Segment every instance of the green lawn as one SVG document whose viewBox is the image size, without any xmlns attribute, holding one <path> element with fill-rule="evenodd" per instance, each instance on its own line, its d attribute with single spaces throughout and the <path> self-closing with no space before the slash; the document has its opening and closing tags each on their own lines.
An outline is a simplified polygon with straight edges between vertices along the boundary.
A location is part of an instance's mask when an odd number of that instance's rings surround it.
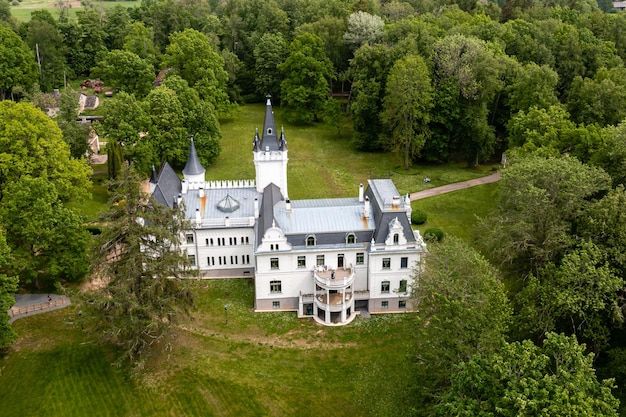
<svg viewBox="0 0 626 417">
<path fill-rule="evenodd" d="M 441 228 L 445 233 L 458 236 L 470 244 L 476 239 L 475 232 L 478 217 L 486 217 L 489 212 L 495 208 L 494 194 L 499 184 L 495 183 L 465 189 L 412 202 L 412 208 L 426 212 L 428 221 L 417 227 L 423 235 L 424 230 L 433 227 Z"/>
<path fill-rule="evenodd" d="M 376 316 L 368 320 L 358 319 L 349 326 L 338 328 L 321 327 L 308 320 L 298 320 L 294 313 L 252 313 L 253 281 L 241 279 L 190 282 L 197 294 L 198 308 L 193 321 L 177 333 L 176 347 L 169 357 L 163 356 L 151 362 L 145 374 L 138 379 L 128 378 L 126 372 L 111 365 L 114 351 L 97 345 L 87 327 L 83 332 L 76 315 L 78 306 L 17 320 L 13 325 L 21 337 L 8 354 L 0 362 L 0 414 L 8 416 L 272 416 L 399 416 L 408 401 L 410 338 L 413 314 L 403 314 Z M 228 325 L 225 324 L 223 304 L 229 305 Z"/>
<path fill-rule="evenodd" d="M 477 168 L 468 168 L 466 163 L 439 165 L 419 165 L 406 172 L 401 166 L 400 158 L 394 153 L 367 153 L 354 151 L 350 142 L 351 130 L 347 122 L 339 137 L 336 130 L 321 124 L 305 127 L 291 125 L 283 121 L 281 108 L 274 106 L 276 126 L 284 125 L 289 153 L 288 172 L 288 183 L 290 198 L 296 199 L 358 196 L 358 185 L 372 178 L 392 178 L 398 189 L 402 193 L 412 192 L 487 175 L 491 172 L 492 166 L 481 166 Z M 230 120 L 221 120 L 222 140 L 222 152 L 218 158 L 207 170 L 206 179 L 253 179 L 255 174 L 252 153 L 252 144 L 255 128 L 263 129 L 265 104 L 243 105 L 240 112 Z M 423 181 L 424 176 L 431 178 L 431 182 L 425 185 Z"/>
<path fill-rule="evenodd" d="M 59 18 L 59 9 L 55 7 L 56 1 L 54 0 L 23 0 L 16 6 L 11 5 L 11 14 L 19 21 L 25 22 L 30 20 L 32 11 L 44 9 L 49 9 L 52 14 L 55 18 Z M 103 1 L 93 2 L 96 8 L 102 7 L 104 9 L 115 7 L 116 5 L 120 5 L 125 8 L 138 7 L 141 2 L 137 0 L 132 1 Z M 70 18 L 76 18 L 76 11 L 85 9 L 80 3 L 80 1 L 71 1 L 72 6 L 70 10 Z"/>
</svg>

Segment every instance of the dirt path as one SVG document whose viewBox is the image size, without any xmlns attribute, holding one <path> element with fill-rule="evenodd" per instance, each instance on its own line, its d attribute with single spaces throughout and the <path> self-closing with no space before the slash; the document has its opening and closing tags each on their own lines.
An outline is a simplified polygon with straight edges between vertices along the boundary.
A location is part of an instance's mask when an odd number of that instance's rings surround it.
<svg viewBox="0 0 626 417">
<path fill-rule="evenodd" d="M 461 182 L 446 185 L 418 192 L 412 193 L 409 196 L 411 201 L 413 201 L 446 193 L 485 184 L 497 182 L 500 178 L 500 172 L 499 171 L 490 175 L 483 177 Z"/>
</svg>

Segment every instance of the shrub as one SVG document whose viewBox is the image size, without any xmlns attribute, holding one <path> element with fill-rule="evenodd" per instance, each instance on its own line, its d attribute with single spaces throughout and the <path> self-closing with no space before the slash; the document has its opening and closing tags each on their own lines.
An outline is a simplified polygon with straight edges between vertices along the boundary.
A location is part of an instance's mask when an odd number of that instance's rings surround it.
<svg viewBox="0 0 626 417">
<path fill-rule="evenodd" d="M 89 233 L 95 236 L 101 234 L 102 232 L 101 228 L 97 226 L 87 226 L 86 229 Z"/>
<path fill-rule="evenodd" d="M 424 231 L 424 239 L 427 241 L 431 241 L 433 242 L 442 240 L 444 236 L 444 232 L 441 229 L 437 228 L 429 228 Z"/>
<path fill-rule="evenodd" d="M 417 210 L 413 210 L 411 214 L 411 218 L 412 224 L 419 225 L 424 224 L 427 220 L 427 215 L 425 212 L 415 209 Z"/>
</svg>

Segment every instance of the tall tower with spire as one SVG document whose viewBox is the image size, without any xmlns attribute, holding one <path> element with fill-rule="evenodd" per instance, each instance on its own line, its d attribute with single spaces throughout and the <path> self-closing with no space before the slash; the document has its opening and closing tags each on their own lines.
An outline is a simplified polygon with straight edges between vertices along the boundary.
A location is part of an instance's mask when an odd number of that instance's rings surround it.
<svg viewBox="0 0 626 417">
<path fill-rule="evenodd" d="M 266 110 L 263 130 L 260 137 L 258 130 L 256 131 L 253 143 L 253 150 L 256 175 L 256 183 L 257 191 L 262 192 L 266 186 L 272 183 L 279 187 L 284 198 L 288 199 L 287 176 L 288 153 L 284 131 L 282 128 L 279 136 L 276 127 L 271 102 L 271 98 L 268 94 L 266 102 Z"/>
<path fill-rule="evenodd" d="M 204 183 L 205 179 L 205 174 L 206 170 L 202 165 L 199 159 L 195 148 L 194 141 L 192 135 L 190 143 L 190 148 L 189 155 L 185 167 L 182 172 L 185 180 L 189 183 Z"/>
</svg>

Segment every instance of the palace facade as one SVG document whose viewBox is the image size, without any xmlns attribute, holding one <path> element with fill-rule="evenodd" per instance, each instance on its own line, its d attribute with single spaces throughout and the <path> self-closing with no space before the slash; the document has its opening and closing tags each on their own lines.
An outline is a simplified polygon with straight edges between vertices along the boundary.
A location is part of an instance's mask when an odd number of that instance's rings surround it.
<svg viewBox="0 0 626 417">
<path fill-rule="evenodd" d="M 255 281 L 255 311 L 296 311 L 299 317 L 311 317 L 325 325 L 347 324 L 358 314 L 401 312 L 411 308 L 410 291 L 412 272 L 426 252 L 426 247 L 418 231 L 412 229 L 410 220 L 411 208 L 409 198 L 401 196 L 390 179 L 369 180 L 366 189 L 361 183 L 352 198 L 290 200 L 287 185 L 288 148 L 284 132 L 276 129 L 271 103 L 268 97 L 263 131 L 254 133 L 253 156 L 256 179 L 225 181 L 207 181 L 192 139 L 182 181 L 166 162 L 150 179 L 152 195 L 162 204 L 181 207 L 193 227 L 184 234 L 183 247 L 191 263 L 204 278 L 247 277 Z"/>
</svg>

